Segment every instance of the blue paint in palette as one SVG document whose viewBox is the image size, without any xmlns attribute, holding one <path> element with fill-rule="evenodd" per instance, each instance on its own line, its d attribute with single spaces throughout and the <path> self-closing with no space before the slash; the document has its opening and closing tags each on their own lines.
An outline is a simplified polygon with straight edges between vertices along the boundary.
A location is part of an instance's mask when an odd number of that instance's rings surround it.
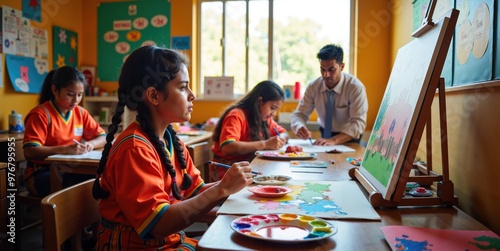
<svg viewBox="0 0 500 251">
<path fill-rule="evenodd" d="M 243 229 L 247 229 L 251 228 L 251 225 L 247 223 L 235 222 L 233 226 L 234 228 L 239 230 Z"/>
</svg>

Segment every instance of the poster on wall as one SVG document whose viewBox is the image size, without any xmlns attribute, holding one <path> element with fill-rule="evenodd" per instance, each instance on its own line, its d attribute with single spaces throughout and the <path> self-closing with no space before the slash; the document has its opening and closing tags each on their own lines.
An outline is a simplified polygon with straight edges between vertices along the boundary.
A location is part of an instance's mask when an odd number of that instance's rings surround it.
<svg viewBox="0 0 500 251">
<path fill-rule="evenodd" d="M 1 26 L 0 31 L 0 53 L 3 53 L 3 38 L 2 34 L 3 30 L 3 9 L 0 5 L 0 28 Z"/>
<path fill-rule="evenodd" d="M 170 1 L 164 0 L 152 0 L 148 1 L 111 2 L 101 3 L 98 7 L 98 45 L 98 58 L 97 73 L 100 81 L 117 81 L 121 67 L 124 61 L 131 52 L 140 47 L 146 45 L 156 45 L 164 47 L 170 47 L 170 14 L 171 6 Z"/>
<path fill-rule="evenodd" d="M 457 8 L 460 12 L 455 32 L 454 79 L 453 85 L 461 85 L 484 81 L 491 80 L 493 68 L 493 34 L 494 12 L 494 0 L 457 0 L 456 4 Z"/>
<path fill-rule="evenodd" d="M 2 29 L 2 38 L 3 52 L 6 54 L 13 54 L 25 56 L 29 56 L 31 28 L 29 20 L 27 18 L 23 18 L 21 11 L 4 5 L 2 11 L 2 22 L 3 20 Z"/>
<path fill-rule="evenodd" d="M 496 49 L 494 53 L 495 53 L 494 60 L 495 60 L 494 79 L 500 79 L 500 50 L 498 49 Z M 496 26 L 495 26 L 496 31 L 495 33 L 496 37 L 494 41 L 496 46 L 500 46 L 500 18 L 497 18 L 497 20 L 495 20 Z M 497 13 L 499 13 L 500 9 L 500 4 L 496 4 L 495 7 L 496 14 Z"/>
<path fill-rule="evenodd" d="M 41 22 L 41 0 L 22 0 L 22 16 L 29 19 L 39 22 Z"/>
<path fill-rule="evenodd" d="M 76 32 L 72 31 L 57 26 L 53 26 L 53 69 L 57 69 L 63 66 L 70 66 L 77 67 L 78 59 L 78 36 Z"/>
<path fill-rule="evenodd" d="M 30 57 L 48 59 L 48 31 L 44 29 L 33 27 L 32 28 L 32 33 L 30 44 L 31 42 Z"/>
<path fill-rule="evenodd" d="M 423 21 L 426 14 L 429 3 L 429 0 L 413 0 L 413 31 L 414 31 L 421 27 Z M 441 77 L 445 79 L 445 86 L 451 86 L 453 83 L 453 41 L 449 48 L 443 69 L 441 75 Z M 437 22 L 447 14 L 454 6 L 454 0 L 437 0 L 436 4 L 432 18 L 433 22 Z"/>
<path fill-rule="evenodd" d="M 48 61 L 45 59 L 39 59 L 8 54 L 5 54 L 5 60 L 7 72 L 13 86 L 14 90 L 18 92 L 29 93 L 40 93 L 41 87 L 43 82 L 45 78 L 48 73 Z"/>
</svg>

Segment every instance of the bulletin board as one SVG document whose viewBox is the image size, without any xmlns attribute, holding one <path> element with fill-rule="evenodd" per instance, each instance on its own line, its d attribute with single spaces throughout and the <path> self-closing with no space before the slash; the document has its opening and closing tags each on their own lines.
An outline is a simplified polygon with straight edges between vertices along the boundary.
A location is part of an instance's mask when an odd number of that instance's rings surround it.
<svg viewBox="0 0 500 251">
<path fill-rule="evenodd" d="M 458 12 L 454 11 L 451 18 L 447 17 L 437 22 L 432 28 L 422 35 L 414 39 L 398 51 L 378 114 L 364 154 L 362 163 L 359 170 L 382 195 L 384 199 L 390 200 L 394 194 L 398 182 L 405 184 L 409 174 L 408 165 L 412 165 L 425 124 L 421 123 L 430 110 L 435 93 L 454 29 Z"/>
<path fill-rule="evenodd" d="M 170 47 L 170 19 L 171 5 L 169 1 L 165 0 L 150 0 L 146 1 L 112 2 L 99 4 L 97 12 L 98 16 L 97 71 L 97 75 L 100 81 L 117 81 L 123 63 L 127 57 L 132 51 L 145 45 L 157 45 L 163 47 Z"/>
<path fill-rule="evenodd" d="M 74 31 L 69 30 L 58 26 L 53 26 L 53 69 L 57 69 L 64 66 L 78 67 L 78 34 Z"/>
<path fill-rule="evenodd" d="M 460 12 L 455 32 L 454 73 L 454 81 L 453 85 L 460 85 L 491 80 L 493 76 L 493 41 L 494 7 L 494 0 L 456 0 L 456 7 Z"/>
<path fill-rule="evenodd" d="M 429 4 L 429 0 L 413 0 L 413 32 L 420 27 L 424 18 Z M 449 48 L 445 62 L 442 70 L 441 77 L 445 79 L 445 86 L 452 86 L 453 82 L 453 67 L 454 43 L 452 42 Z M 435 8 L 432 19 L 435 22 L 439 21 L 444 15 L 454 8 L 454 0 L 437 0 Z"/>
</svg>

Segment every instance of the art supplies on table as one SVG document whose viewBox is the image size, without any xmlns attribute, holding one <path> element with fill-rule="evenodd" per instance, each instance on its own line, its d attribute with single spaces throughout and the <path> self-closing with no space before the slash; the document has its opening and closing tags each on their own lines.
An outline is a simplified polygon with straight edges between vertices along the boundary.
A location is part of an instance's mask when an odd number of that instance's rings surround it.
<svg viewBox="0 0 500 251">
<path fill-rule="evenodd" d="M 290 163 L 290 167 L 307 168 L 327 168 L 327 162 L 325 161 L 291 161 Z"/>
</svg>

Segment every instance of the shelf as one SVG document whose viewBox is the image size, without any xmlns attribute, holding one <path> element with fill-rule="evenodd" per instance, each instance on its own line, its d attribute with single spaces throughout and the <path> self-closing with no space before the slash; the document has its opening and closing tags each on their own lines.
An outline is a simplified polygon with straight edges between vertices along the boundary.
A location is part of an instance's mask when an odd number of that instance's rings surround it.
<svg viewBox="0 0 500 251">
<path fill-rule="evenodd" d="M 84 98 L 85 102 L 116 102 L 118 101 L 118 97 L 116 96 L 85 96 Z"/>
</svg>

